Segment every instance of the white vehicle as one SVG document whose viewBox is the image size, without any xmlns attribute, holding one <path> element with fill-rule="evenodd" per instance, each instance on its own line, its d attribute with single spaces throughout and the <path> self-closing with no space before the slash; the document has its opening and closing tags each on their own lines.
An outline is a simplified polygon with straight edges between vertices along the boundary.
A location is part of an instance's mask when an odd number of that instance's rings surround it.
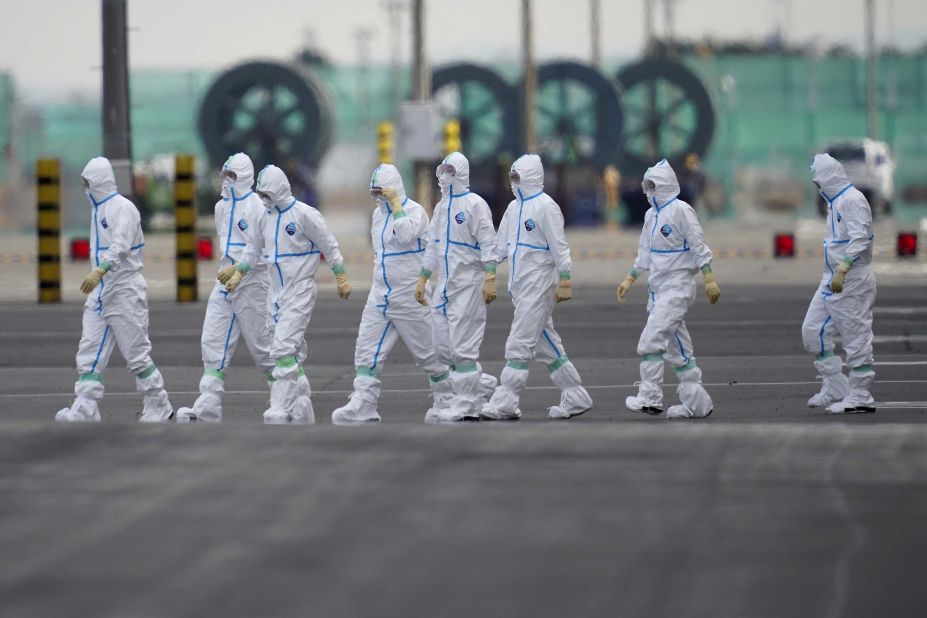
<svg viewBox="0 0 927 618">
<path fill-rule="evenodd" d="M 874 216 L 878 214 L 891 214 L 894 191 L 894 180 L 895 162 L 889 146 L 884 142 L 863 138 L 831 142 L 823 149 L 842 164 L 852 184 L 863 193 L 869 202 Z M 822 214 L 826 215 L 826 206 L 822 197 L 819 201 L 819 208 Z"/>
</svg>

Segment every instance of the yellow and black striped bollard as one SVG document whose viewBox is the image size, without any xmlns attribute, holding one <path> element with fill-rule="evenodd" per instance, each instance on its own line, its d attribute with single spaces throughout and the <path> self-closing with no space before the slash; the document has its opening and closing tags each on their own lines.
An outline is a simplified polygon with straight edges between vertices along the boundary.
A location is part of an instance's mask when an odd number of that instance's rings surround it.
<svg viewBox="0 0 927 618">
<path fill-rule="evenodd" d="M 61 218 L 60 207 L 61 199 L 60 176 L 60 162 L 56 159 L 38 159 L 37 164 L 37 203 L 38 271 L 38 303 L 57 303 L 61 301 L 61 284 L 60 241 Z"/>
<path fill-rule="evenodd" d="M 192 155 L 178 155 L 175 159 L 175 218 L 177 302 L 196 302 L 198 298 L 196 240 L 195 179 L 194 175 L 195 159 Z"/>
</svg>

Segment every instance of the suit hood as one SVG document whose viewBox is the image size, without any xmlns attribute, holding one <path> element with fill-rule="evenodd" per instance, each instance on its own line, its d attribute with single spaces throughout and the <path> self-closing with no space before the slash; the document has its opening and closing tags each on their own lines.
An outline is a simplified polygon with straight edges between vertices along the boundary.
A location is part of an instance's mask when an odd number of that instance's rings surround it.
<svg viewBox="0 0 927 618">
<path fill-rule="evenodd" d="M 266 194 L 273 201 L 274 205 L 281 208 L 286 208 L 292 202 L 293 198 L 290 185 L 284 172 L 279 168 L 273 165 L 268 165 L 259 173 L 257 181 L 256 191 Z"/>
<path fill-rule="evenodd" d="M 233 171 L 236 175 L 236 180 L 233 185 L 236 193 L 239 196 L 243 195 L 252 189 L 254 178 L 254 169 L 252 161 L 248 155 L 242 152 L 231 155 L 222 167 L 223 171 Z"/>
<path fill-rule="evenodd" d="M 544 177 L 544 171 L 542 162 L 540 156 L 536 154 L 525 154 L 518 158 L 511 166 L 511 170 L 518 173 L 520 180 L 514 187 L 522 191 L 522 197 L 528 197 L 543 191 Z"/>
<path fill-rule="evenodd" d="M 469 171 L 470 173 L 469 163 L 468 159 L 461 153 L 455 151 L 448 155 L 442 162 L 442 164 L 451 164 L 455 169 L 455 174 L 451 185 L 455 193 L 462 193 L 469 190 L 470 184 Z"/>
<path fill-rule="evenodd" d="M 815 155 L 811 165 L 812 175 L 812 180 L 818 183 L 822 192 L 826 198 L 830 199 L 851 184 L 841 163 L 827 153 Z"/>
<path fill-rule="evenodd" d="M 675 173 L 672 167 L 666 159 L 664 159 L 652 167 L 648 168 L 644 176 L 644 180 L 650 180 L 654 182 L 655 188 L 654 198 L 658 207 L 662 207 L 680 194 L 680 187 Z"/>
<path fill-rule="evenodd" d="M 94 202 L 98 202 L 111 195 L 118 192 L 114 173 L 110 161 L 104 157 L 97 157 L 90 160 L 82 171 L 81 176 L 89 185 L 89 191 Z"/>
<path fill-rule="evenodd" d="M 406 195 L 403 182 L 400 174 L 398 170 L 394 165 L 385 163 L 379 165 L 373 172 L 370 183 L 371 190 L 376 187 L 383 188 L 390 188 L 396 190 L 401 201 L 406 199 Z"/>
</svg>

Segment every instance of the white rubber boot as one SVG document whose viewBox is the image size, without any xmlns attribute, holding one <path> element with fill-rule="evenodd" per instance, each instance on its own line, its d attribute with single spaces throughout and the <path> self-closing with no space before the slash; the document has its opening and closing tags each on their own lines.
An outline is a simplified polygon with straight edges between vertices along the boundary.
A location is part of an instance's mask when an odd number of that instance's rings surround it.
<svg viewBox="0 0 927 618">
<path fill-rule="evenodd" d="M 827 411 L 832 414 L 847 413 L 872 413 L 876 411 L 875 401 L 871 394 L 870 390 L 875 377 L 875 373 L 869 364 L 861 367 L 851 369 L 848 379 L 849 391 L 845 398 L 828 406 Z"/>
<path fill-rule="evenodd" d="M 376 377 L 369 375 L 356 375 L 353 384 L 354 390 L 347 404 L 335 410 L 331 416 L 332 423 L 336 425 L 352 425 L 379 422 L 381 419 L 377 411 L 377 405 L 381 387 L 381 381 Z"/>
</svg>

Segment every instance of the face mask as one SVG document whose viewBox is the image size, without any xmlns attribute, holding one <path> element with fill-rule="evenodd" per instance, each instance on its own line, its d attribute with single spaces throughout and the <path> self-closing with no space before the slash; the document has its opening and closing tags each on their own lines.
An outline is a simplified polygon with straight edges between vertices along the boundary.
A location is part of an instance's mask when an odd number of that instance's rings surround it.
<svg viewBox="0 0 927 618">
<path fill-rule="evenodd" d="M 656 189 L 654 181 L 649 180 L 645 180 L 642 184 L 643 191 L 649 200 L 651 200 L 654 198 Z"/>
<path fill-rule="evenodd" d="M 259 194 L 260 198 L 264 205 L 268 210 L 273 208 L 274 204 L 272 199 L 265 194 Z"/>
</svg>

